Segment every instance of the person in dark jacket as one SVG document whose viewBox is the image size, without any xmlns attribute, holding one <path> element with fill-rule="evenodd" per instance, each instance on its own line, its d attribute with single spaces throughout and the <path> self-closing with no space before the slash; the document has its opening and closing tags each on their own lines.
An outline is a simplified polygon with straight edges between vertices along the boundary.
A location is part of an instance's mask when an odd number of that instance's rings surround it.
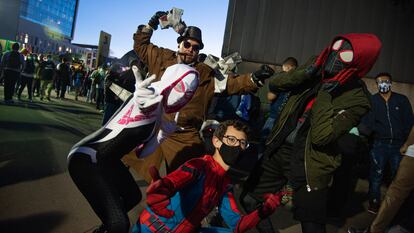
<svg viewBox="0 0 414 233">
<path fill-rule="evenodd" d="M 407 139 L 399 151 L 401 154 L 402 159 L 395 177 L 390 185 L 382 202 L 377 215 L 368 228 L 363 229 L 359 229 L 352 227 L 348 228 L 348 233 L 381 233 L 386 232 L 391 233 L 402 233 L 413 232 L 414 228 L 413 219 L 414 221 L 414 212 L 412 211 L 414 192 L 414 156 L 412 148 L 414 143 L 414 127 L 412 127 Z M 399 224 L 386 231 L 386 230 L 395 223 Z"/>
<path fill-rule="evenodd" d="M 287 100 L 289 95 L 289 93 L 273 93 L 271 89 L 267 94 L 267 99 L 270 103 L 269 116 L 266 121 L 261 132 L 263 139 L 265 140 L 270 133 L 274 123 L 278 117 L 278 116 L 280 112 Z M 282 72 L 288 72 L 297 68 L 298 64 L 298 61 L 293 57 L 288 57 L 283 61 L 282 66 Z"/>
<path fill-rule="evenodd" d="M 1 66 L 3 71 L 4 81 L 4 100 L 6 104 L 10 104 L 14 102 L 12 98 L 15 91 L 15 86 L 17 81 L 20 77 L 21 71 L 23 67 L 24 63 L 24 59 L 23 55 L 18 52 L 19 48 L 19 44 L 15 42 L 12 46 L 12 51 L 5 53 L 2 58 Z"/>
<path fill-rule="evenodd" d="M 388 73 L 380 73 L 375 77 L 379 92 L 371 97 L 372 108 L 368 115 L 363 120 L 363 124 L 372 132 L 373 140 L 373 145 L 370 152 L 371 166 L 369 178 L 369 195 L 370 197 L 368 211 L 372 213 L 377 213 L 381 202 L 381 193 L 380 189 L 385 168 L 388 162 L 391 166 L 391 176 L 394 177 L 402 157 L 399 150 L 407 138 L 414 121 L 413 113 L 411 105 L 407 97 L 401 94 L 391 91 L 392 81 L 392 76 Z"/>
<path fill-rule="evenodd" d="M 41 62 L 39 71 L 41 76 L 41 95 L 40 99 L 43 100 L 47 90 L 47 100 L 50 101 L 50 96 L 53 86 L 53 80 L 55 75 L 56 67 L 55 63 L 52 60 L 52 55 L 49 54 L 46 61 Z"/>
<path fill-rule="evenodd" d="M 25 64 L 23 70 L 21 74 L 21 84 L 18 93 L 18 97 L 19 101 L 21 99 L 21 95 L 25 87 L 27 86 L 28 97 L 30 102 L 32 102 L 32 88 L 34 76 L 35 68 L 35 64 L 33 54 L 28 54 L 26 58 Z"/>
<path fill-rule="evenodd" d="M 66 57 L 63 57 L 61 61 L 62 62 L 58 64 L 56 71 L 57 87 L 56 85 L 57 93 L 57 98 L 64 99 L 67 86 L 70 84 L 70 80 L 71 72 L 70 66 Z"/>
<path fill-rule="evenodd" d="M 146 76 L 145 68 L 142 62 L 136 59 L 130 61 L 128 70 L 121 72 L 121 70 L 115 69 L 115 65 L 117 67 L 122 64 L 114 64 L 109 73 L 105 78 L 105 83 L 104 98 L 105 102 L 104 115 L 102 125 L 105 125 L 106 123 L 119 108 L 122 104 L 123 100 L 116 95 L 110 88 L 113 83 L 128 92 L 133 93 L 135 89 L 135 78 L 132 67 L 136 66 L 143 78 Z"/>
<path fill-rule="evenodd" d="M 282 189 L 288 180 L 294 189 L 293 200 L 294 219 L 301 221 L 302 233 L 322 233 L 326 232 L 327 199 L 328 189 L 333 173 L 341 165 L 341 154 L 338 150 L 337 139 L 351 130 L 370 109 L 370 104 L 367 90 L 361 79 L 371 68 L 377 59 L 382 44 L 374 34 L 345 34 L 334 38 L 331 44 L 323 51 L 312 65 L 296 69 L 270 81 L 269 87 L 277 92 L 283 92 L 290 91 L 290 96 L 267 140 L 264 154 L 246 184 L 240 201 L 248 212 L 262 200 L 262 195 L 269 192 L 274 193 Z M 274 232 L 272 224 L 268 219 L 261 222 L 257 227 L 260 232 Z"/>
<path fill-rule="evenodd" d="M 78 98 L 81 94 L 81 92 L 82 84 L 85 78 L 86 72 L 85 68 L 83 64 L 81 64 L 75 71 L 73 74 L 73 81 L 75 92 L 75 100 L 78 100 Z"/>
<path fill-rule="evenodd" d="M 35 71 L 34 76 L 32 87 L 32 95 L 39 98 L 41 90 L 40 69 L 40 65 L 43 61 L 43 57 L 44 58 L 42 54 L 37 55 L 39 56 L 34 56 Z"/>
<path fill-rule="evenodd" d="M 122 104 L 123 102 L 115 93 L 110 90 L 110 86 L 114 83 L 118 85 L 120 85 L 120 83 L 122 68 L 120 64 L 116 63 L 112 64 L 107 75 L 105 76 L 104 81 L 104 114 L 103 118 L 102 125 L 105 125 L 106 123 L 116 111 Z"/>
</svg>

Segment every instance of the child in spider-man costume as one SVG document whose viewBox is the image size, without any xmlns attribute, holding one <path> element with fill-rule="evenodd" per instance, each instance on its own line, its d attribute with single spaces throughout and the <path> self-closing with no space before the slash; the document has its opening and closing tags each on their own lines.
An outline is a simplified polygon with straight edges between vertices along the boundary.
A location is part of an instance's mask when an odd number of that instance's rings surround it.
<svg viewBox="0 0 414 233">
<path fill-rule="evenodd" d="M 214 154 L 190 160 L 173 172 L 162 178 L 158 176 L 158 172 L 154 167 L 150 170 L 153 180 L 147 190 L 147 207 L 141 214 L 138 222 L 134 227 L 133 232 L 158 232 L 163 233 L 178 232 L 182 233 L 193 232 L 244 232 L 254 227 L 262 219 L 272 214 L 280 203 L 280 194 L 265 194 L 264 201 L 257 209 L 247 215 L 243 215 L 238 211 L 232 190 L 232 179 L 230 175 L 231 171 L 244 156 L 254 156 L 250 154 L 243 153 L 248 146 L 247 137 L 247 127 L 243 122 L 230 120 L 220 124 L 214 134 L 212 141 L 215 148 Z M 220 213 L 228 228 L 210 227 L 201 227 L 201 221 L 217 206 Z"/>
</svg>

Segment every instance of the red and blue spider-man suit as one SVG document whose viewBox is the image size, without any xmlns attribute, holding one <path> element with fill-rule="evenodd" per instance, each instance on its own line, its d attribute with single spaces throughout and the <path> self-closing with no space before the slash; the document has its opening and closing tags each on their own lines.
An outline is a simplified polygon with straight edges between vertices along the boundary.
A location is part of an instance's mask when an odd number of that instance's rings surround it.
<svg viewBox="0 0 414 233">
<path fill-rule="evenodd" d="M 153 181 L 147 190 L 147 201 L 148 207 L 141 213 L 139 221 L 134 227 L 133 233 L 156 232 L 163 233 L 178 232 L 182 233 L 197 232 L 244 232 L 253 227 L 263 218 L 271 215 L 279 204 L 280 195 L 269 194 L 261 207 L 247 215 L 241 215 L 237 208 L 233 194 L 230 179 L 226 172 L 209 154 L 203 157 L 190 160 L 181 166 L 180 168 L 161 179 L 155 176 Z M 201 222 L 217 205 L 220 213 L 229 228 L 201 228 Z"/>
</svg>

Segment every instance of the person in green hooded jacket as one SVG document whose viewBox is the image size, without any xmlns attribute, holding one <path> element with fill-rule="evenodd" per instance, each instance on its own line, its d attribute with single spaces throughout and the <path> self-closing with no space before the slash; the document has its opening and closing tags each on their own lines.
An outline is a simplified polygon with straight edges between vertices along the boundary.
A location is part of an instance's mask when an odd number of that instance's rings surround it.
<svg viewBox="0 0 414 233">
<path fill-rule="evenodd" d="M 341 165 L 341 155 L 338 140 L 358 124 L 360 120 L 370 109 L 369 94 L 361 78 L 368 73 L 378 57 L 382 42 L 373 34 L 345 34 L 334 38 L 332 42 L 318 57 L 311 65 L 302 67 L 272 79 L 269 84 L 269 90 L 276 92 L 290 91 L 290 96 L 286 104 L 266 141 L 266 146 L 264 154 L 247 181 L 240 202 L 247 211 L 253 209 L 261 201 L 264 193 L 277 193 L 288 181 L 294 187 L 293 206 L 294 219 L 301 221 L 302 233 L 326 233 L 327 192 L 332 179 L 333 172 Z M 276 232 L 269 219 L 265 219 L 256 227 L 261 232 Z"/>
</svg>

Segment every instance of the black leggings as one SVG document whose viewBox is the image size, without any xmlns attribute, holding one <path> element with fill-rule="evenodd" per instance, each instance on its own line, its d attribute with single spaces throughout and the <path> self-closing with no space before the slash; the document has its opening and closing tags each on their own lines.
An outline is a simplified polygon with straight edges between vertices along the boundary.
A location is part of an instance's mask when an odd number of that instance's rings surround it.
<svg viewBox="0 0 414 233">
<path fill-rule="evenodd" d="M 132 176 L 120 159 L 108 159 L 94 163 L 88 155 L 76 153 L 71 156 L 68 168 L 71 177 L 78 188 L 89 202 L 94 211 L 103 223 L 105 230 L 112 233 L 128 233 L 130 225 L 129 219 L 127 213 L 140 202 L 142 196 L 140 191 Z"/>
</svg>

